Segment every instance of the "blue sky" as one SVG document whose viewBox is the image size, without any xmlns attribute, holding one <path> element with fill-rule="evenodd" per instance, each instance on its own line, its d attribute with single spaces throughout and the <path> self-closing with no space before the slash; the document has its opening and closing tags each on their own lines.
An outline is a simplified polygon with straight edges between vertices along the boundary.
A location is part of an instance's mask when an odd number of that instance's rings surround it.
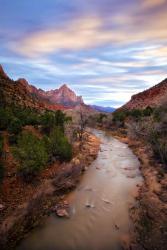
<svg viewBox="0 0 167 250">
<path fill-rule="evenodd" d="M 73 0 L 17 0 L 13 1 L 9 0 L 0 0 L 0 62 L 4 67 L 9 76 L 15 79 L 24 77 L 32 84 L 45 90 L 58 88 L 61 84 L 66 83 L 80 95 L 82 95 L 86 103 L 117 107 L 129 100 L 132 95 L 154 85 L 167 77 L 167 0 Z"/>
</svg>

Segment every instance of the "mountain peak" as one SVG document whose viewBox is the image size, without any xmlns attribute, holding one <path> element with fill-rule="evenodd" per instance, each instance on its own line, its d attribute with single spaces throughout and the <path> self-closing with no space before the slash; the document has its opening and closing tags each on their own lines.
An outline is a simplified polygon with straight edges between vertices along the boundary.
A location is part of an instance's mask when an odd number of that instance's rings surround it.
<svg viewBox="0 0 167 250">
<path fill-rule="evenodd" d="M 67 84 L 63 84 L 59 89 L 70 89 Z"/>
<path fill-rule="evenodd" d="M 67 84 L 63 84 L 60 88 L 55 90 L 47 91 L 47 96 L 48 94 L 49 99 L 52 103 L 56 103 L 61 104 L 65 106 L 75 106 L 84 103 L 82 98 L 81 96 L 77 96 L 75 92 L 69 88 Z"/>
</svg>

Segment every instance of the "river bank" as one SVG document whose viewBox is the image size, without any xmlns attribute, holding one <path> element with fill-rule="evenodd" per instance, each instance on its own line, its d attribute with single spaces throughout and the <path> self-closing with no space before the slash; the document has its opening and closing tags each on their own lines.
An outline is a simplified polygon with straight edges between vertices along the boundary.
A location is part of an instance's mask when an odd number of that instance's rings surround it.
<svg viewBox="0 0 167 250">
<path fill-rule="evenodd" d="M 75 146 L 75 156 L 70 163 L 63 163 L 65 164 L 56 163 L 49 167 L 49 168 L 42 172 L 37 181 L 31 185 L 20 184 L 18 179 L 14 179 L 14 176 L 10 176 L 13 180 L 12 186 L 15 187 L 16 194 L 10 190 L 10 195 L 1 190 L 4 196 L 8 195 L 9 197 L 0 213 L 0 220 L 1 224 L 0 231 L 0 246 L 1 250 L 6 249 L 14 249 L 17 243 L 33 228 L 40 224 L 40 222 L 44 216 L 46 216 L 51 213 L 51 208 L 60 202 L 69 191 L 75 188 L 80 179 L 83 172 L 85 171 L 92 161 L 94 161 L 97 156 L 99 150 L 100 144 L 100 140 L 90 133 L 86 133 L 84 138 L 83 144 L 81 148 L 79 148 L 79 144 Z M 11 178 L 10 181 L 11 184 Z"/>
<path fill-rule="evenodd" d="M 75 189 L 66 196 L 66 201 L 65 206 L 69 203 L 69 219 L 63 218 L 61 219 L 53 214 L 44 219 L 41 225 L 30 232 L 27 238 L 21 241 L 17 249 L 18 250 L 50 250 L 54 249 L 65 250 L 79 250 L 77 249 L 86 250 L 90 249 L 93 250 L 106 250 L 113 249 L 111 250 L 129 249 L 129 236 L 131 231 L 133 231 L 133 226 L 132 221 L 129 216 L 129 205 L 134 206 L 136 202 L 133 196 L 134 191 L 142 182 L 142 178 L 139 169 L 140 162 L 129 147 L 125 144 L 116 139 L 108 133 L 106 133 L 100 130 L 91 130 L 101 141 L 100 150 L 95 161 L 93 161 L 88 171 L 84 174 L 82 179 Z"/>
<path fill-rule="evenodd" d="M 162 250 L 167 249 L 167 173 L 163 170 L 163 166 L 154 159 L 152 151 L 144 141 L 140 139 L 133 139 L 127 136 L 127 130 L 116 130 L 111 133 L 114 137 L 127 144 L 133 151 L 140 161 L 140 168 L 142 175 L 144 179 L 143 185 L 139 187 L 138 192 L 134 194 L 137 201 L 136 206 L 130 207 L 130 211 L 131 217 L 134 223 L 135 228 L 135 232 L 132 236 L 131 243 L 131 248 L 137 250 L 143 249 L 152 250 L 157 249 Z"/>
</svg>

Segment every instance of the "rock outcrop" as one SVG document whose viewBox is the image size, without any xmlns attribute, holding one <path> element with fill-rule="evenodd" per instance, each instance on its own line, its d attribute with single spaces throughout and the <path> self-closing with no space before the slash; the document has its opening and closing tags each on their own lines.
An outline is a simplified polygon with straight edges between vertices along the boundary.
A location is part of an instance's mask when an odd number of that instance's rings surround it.
<svg viewBox="0 0 167 250">
<path fill-rule="evenodd" d="M 22 84 L 30 93 L 36 96 L 39 100 L 42 99 L 43 99 L 51 103 L 52 104 L 59 104 L 68 107 L 74 107 L 81 104 L 84 104 L 83 100 L 81 96 L 77 96 L 74 91 L 73 91 L 65 84 L 63 85 L 58 89 L 53 90 L 45 91 L 41 89 L 37 89 L 35 86 L 31 85 L 24 79 L 18 79 L 18 82 Z"/>
<path fill-rule="evenodd" d="M 46 100 L 38 97 L 32 90 L 33 88 L 36 89 L 35 87 L 29 85 L 27 81 L 22 79 L 22 80 L 15 81 L 10 79 L 4 71 L 1 65 L 0 70 L 0 106 L 9 106 L 11 105 L 25 107 L 30 107 L 30 108 L 42 110 L 42 109 L 55 110 L 62 109 L 60 110 L 66 109 L 61 105 L 54 105 L 50 103 Z"/>
<path fill-rule="evenodd" d="M 167 78 L 160 83 L 149 89 L 132 96 L 130 101 L 121 107 L 121 109 L 143 109 L 149 106 L 152 107 L 153 107 L 159 106 L 167 102 Z"/>
<path fill-rule="evenodd" d="M 77 96 L 74 91 L 73 91 L 65 84 L 59 88 L 59 89 L 47 91 L 46 94 L 47 98 L 53 103 L 57 103 L 61 104 L 65 106 L 74 106 L 79 105 L 84 103 L 82 98 L 81 96 Z"/>
<path fill-rule="evenodd" d="M 0 74 L 1 78 L 9 79 L 7 78 L 9 78 L 3 69 L 2 65 L 0 63 Z"/>
<path fill-rule="evenodd" d="M 73 91 L 65 84 L 63 85 L 58 89 L 47 91 L 42 90 L 37 88 L 33 85 L 29 84 L 27 80 L 23 78 L 19 79 L 16 81 L 10 79 L 4 71 L 1 65 L 0 66 L 0 104 L 3 105 L 17 105 L 21 106 L 34 108 L 39 109 L 44 109 L 55 110 L 59 109 L 62 110 L 70 108 L 76 108 L 76 107 L 81 105 L 85 105 L 81 96 L 77 96 L 74 91 Z"/>
</svg>

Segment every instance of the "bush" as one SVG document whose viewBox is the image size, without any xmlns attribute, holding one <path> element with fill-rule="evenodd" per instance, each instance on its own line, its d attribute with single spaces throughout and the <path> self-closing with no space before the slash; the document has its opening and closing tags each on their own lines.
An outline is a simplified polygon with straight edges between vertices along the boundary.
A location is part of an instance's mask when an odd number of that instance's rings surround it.
<svg viewBox="0 0 167 250">
<path fill-rule="evenodd" d="M 152 108 L 149 106 L 143 110 L 143 116 L 150 116 L 153 112 L 153 108 Z"/>
<path fill-rule="evenodd" d="M 138 118 L 142 117 L 142 110 L 136 109 L 134 109 L 130 111 L 130 116 L 136 119 L 140 119 Z"/>
<path fill-rule="evenodd" d="M 55 128 L 52 132 L 50 138 L 50 144 L 49 146 L 51 154 L 52 155 L 55 157 L 56 157 L 63 161 L 69 161 L 72 157 L 72 147 L 70 143 L 69 143 L 67 138 L 65 137 L 63 133 L 59 128 Z"/>
<path fill-rule="evenodd" d="M 14 148 L 14 153 L 15 157 L 19 160 L 19 171 L 22 176 L 26 178 L 29 177 L 35 176 L 38 172 L 44 168 L 48 160 L 48 155 L 43 140 L 38 139 L 38 138 L 31 133 L 29 132 L 24 132 L 19 136 L 18 140 L 17 147 Z"/>
<path fill-rule="evenodd" d="M 50 133 L 55 127 L 59 127 L 62 132 L 64 132 L 64 127 L 65 123 L 71 120 L 71 117 L 66 116 L 62 111 L 58 110 L 56 112 L 48 111 L 44 113 L 41 117 L 40 122 L 43 127 L 44 132 L 45 132 L 49 135 Z"/>
<path fill-rule="evenodd" d="M 0 108 L 0 130 L 6 130 L 9 124 L 13 117 L 11 110 L 6 108 Z"/>
<path fill-rule="evenodd" d="M 17 144 L 18 136 L 19 135 L 12 134 L 10 136 L 9 134 L 8 141 L 9 139 L 9 144 L 12 145 Z"/>
<path fill-rule="evenodd" d="M 20 133 L 22 128 L 22 124 L 20 120 L 17 118 L 13 118 L 15 119 L 12 119 L 8 127 L 8 131 L 12 134 L 16 134 L 16 135 Z"/>
<path fill-rule="evenodd" d="M 41 117 L 41 121 L 40 122 L 42 126 L 45 133 L 49 134 L 55 123 L 55 117 L 53 112 L 50 112 L 49 111 L 45 112 Z"/>
<path fill-rule="evenodd" d="M 153 130 L 149 135 L 149 142 L 151 146 L 154 153 L 154 156 L 159 160 L 161 160 L 159 161 L 167 166 L 167 138 L 163 136 L 162 135 L 162 134 L 155 130 Z"/>
<path fill-rule="evenodd" d="M 113 121 L 115 125 L 119 127 L 123 127 L 124 125 L 125 120 L 127 116 L 127 112 L 125 111 L 116 111 L 118 112 L 114 112 L 113 115 Z"/>
</svg>

